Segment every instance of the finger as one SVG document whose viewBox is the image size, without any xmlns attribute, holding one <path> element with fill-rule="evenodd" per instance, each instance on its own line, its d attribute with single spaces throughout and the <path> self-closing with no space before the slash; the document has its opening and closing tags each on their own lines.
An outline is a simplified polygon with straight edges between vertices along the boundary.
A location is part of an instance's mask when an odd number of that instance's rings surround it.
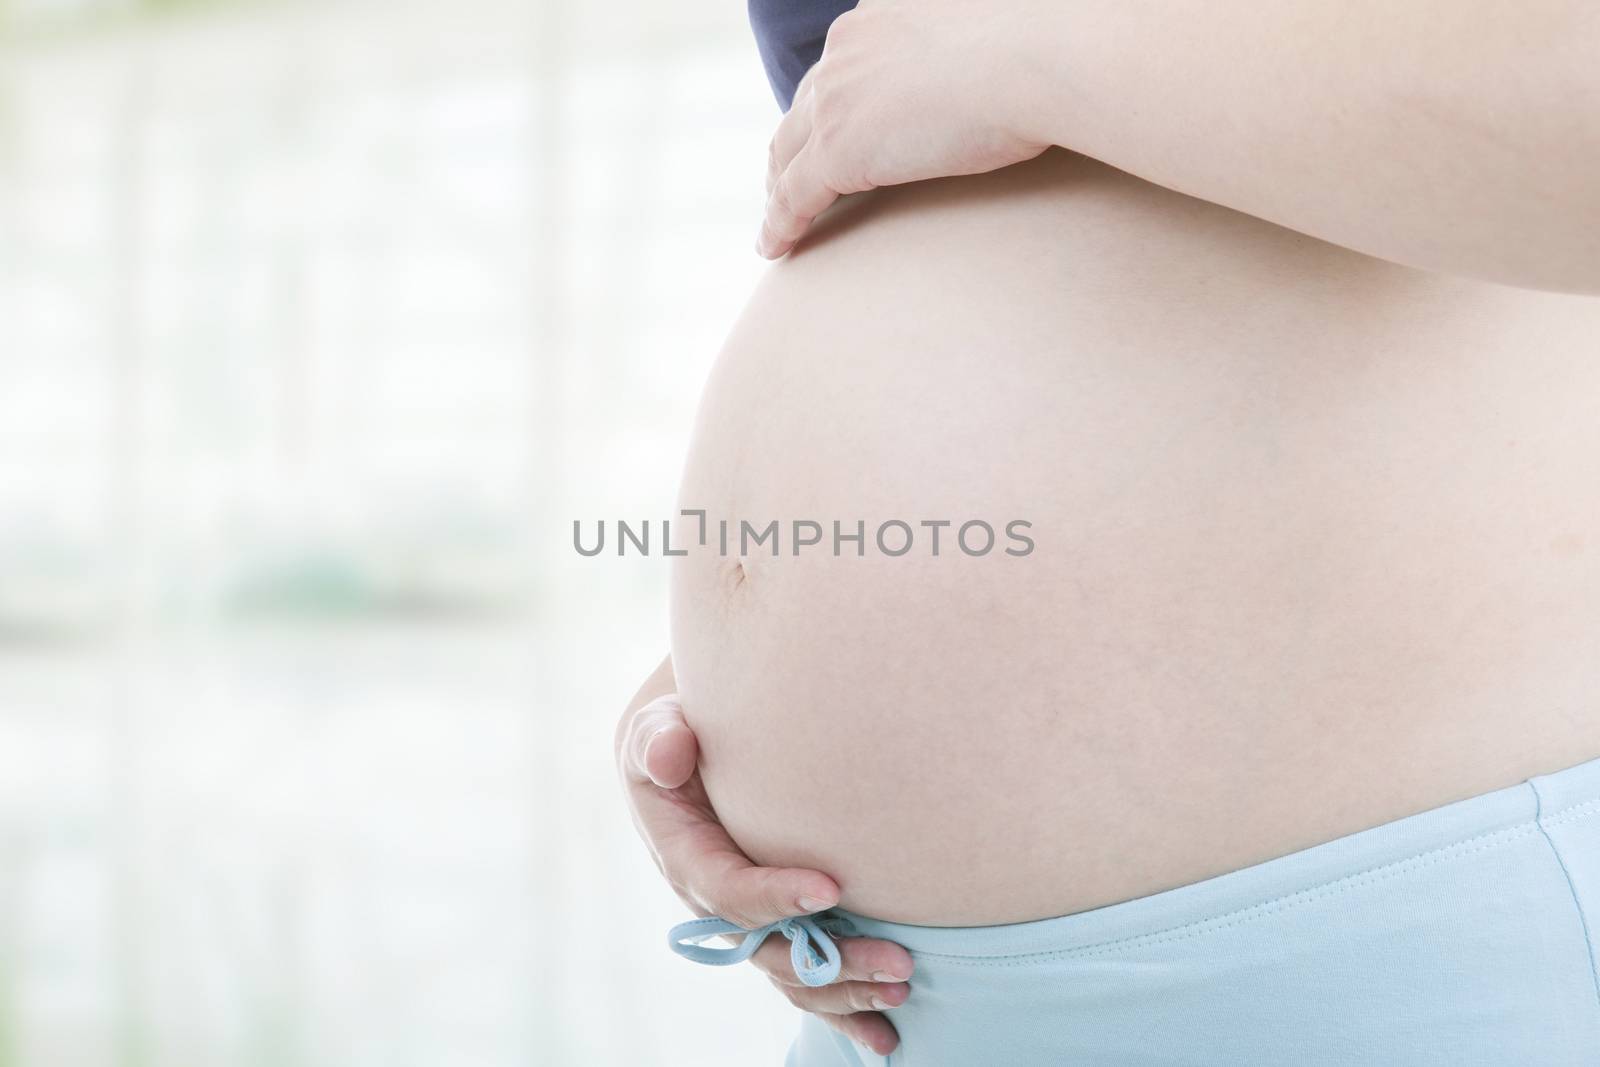
<svg viewBox="0 0 1600 1067">
<path fill-rule="evenodd" d="M 686 722 L 681 705 L 674 694 L 652 700 L 635 712 L 629 725 L 624 751 L 630 775 L 668 789 L 681 787 L 693 774 L 698 758 L 698 741 Z"/>
<path fill-rule="evenodd" d="M 836 939 L 841 955 L 839 982 L 855 981 L 881 983 L 901 982 L 911 977 L 914 965 L 909 952 L 898 944 L 882 940 L 856 937 Z M 788 939 L 770 936 L 750 960 L 775 981 L 788 985 L 803 986 L 793 968 Z"/>
<path fill-rule="evenodd" d="M 910 995 L 910 986 L 904 983 L 886 985 L 868 982 L 835 983 L 815 988 L 805 987 L 795 988 L 773 982 L 797 1008 L 816 1014 L 850 1014 L 866 1011 L 882 1011 L 901 1006 Z"/>
<path fill-rule="evenodd" d="M 838 197 L 839 193 L 824 182 L 816 169 L 816 153 L 811 147 L 804 147 L 796 154 L 776 182 L 767 202 L 765 219 L 757 242 L 757 253 L 768 259 L 779 258 L 790 250 L 810 225 L 813 219 Z"/>
<path fill-rule="evenodd" d="M 796 93 L 789 110 L 780 122 L 769 144 L 766 177 L 766 192 L 770 196 L 779 177 L 809 139 L 812 125 L 812 95 L 809 88 L 811 83 L 808 78 L 802 82 Z"/>
<path fill-rule="evenodd" d="M 851 1014 L 818 1013 L 818 1017 L 834 1029 L 848 1037 L 866 1046 L 878 1055 L 887 1056 L 899 1045 L 898 1033 L 885 1016 L 876 1012 L 862 1012 Z"/>
<path fill-rule="evenodd" d="M 660 870 L 685 903 L 702 915 L 715 914 L 747 929 L 830 908 L 839 901 L 838 885 L 824 873 L 812 869 L 756 867 L 725 831 L 704 795 L 698 774 L 684 788 L 661 789 L 647 780 L 629 779 L 633 817 Z"/>
<path fill-rule="evenodd" d="M 669 869 L 678 862 L 690 874 L 687 883 L 691 894 L 712 913 L 746 928 L 755 928 L 786 918 L 824 910 L 837 904 L 840 892 L 832 879 L 818 871 L 794 868 L 767 868 L 755 866 L 735 848 L 732 853 L 701 851 L 698 855 L 685 858 L 669 851 L 663 858 Z"/>
</svg>

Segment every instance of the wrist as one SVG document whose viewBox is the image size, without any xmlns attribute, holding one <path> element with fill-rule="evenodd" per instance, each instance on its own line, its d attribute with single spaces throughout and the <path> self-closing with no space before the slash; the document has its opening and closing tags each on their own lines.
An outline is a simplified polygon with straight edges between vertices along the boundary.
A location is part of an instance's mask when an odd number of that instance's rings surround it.
<svg viewBox="0 0 1600 1067">
<path fill-rule="evenodd" d="M 1108 107 L 1107 98 L 1116 96 L 1112 88 L 1119 73 L 1115 65 L 1132 53 L 1133 42 L 1126 40 L 1126 19 L 1119 20 L 1119 5 L 1131 4 L 1131 0 L 1096 5 L 1084 0 L 1023 0 L 1013 26 L 1011 52 L 1004 79 L 1012 99 L 1007 111 L 1014 133 L 1028 143 L 1059 147 L 1098 158 L 1116 129 L 1112 122 L 1125 126 L 1132 116 L 1127 109 Z"/>
<path fill-rule="evenodd" d="M 991 84 L 996 87 L 998 111 L 1003 128 L 1020 142 L 1039 147 L 1057 146 L 1072 148 L 1078 135 L 1074 114 L 1082 111 L 1077 98 L 1082 90 L 1075 86 L 1069 68 L 1075 59 L 1070 37 L 1075 31 L 1073 9 L 1080 5 L 1064 1 L 1024 0 L 1016 5 L 1010 18 L 993 20 L 1004 25 L 1004 40 L 994 42 L 995 64 Z"/>
</svg>

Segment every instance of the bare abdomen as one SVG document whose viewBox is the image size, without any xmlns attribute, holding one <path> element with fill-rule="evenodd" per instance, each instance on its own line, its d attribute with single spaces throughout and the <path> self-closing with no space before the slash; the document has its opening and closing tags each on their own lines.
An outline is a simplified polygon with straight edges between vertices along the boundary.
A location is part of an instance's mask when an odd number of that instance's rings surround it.
<svg viewBox="0 0 1600 1067">
<path fill-rule="evenodd" d="M 779 552 L 702 549 L 675 564 L 672 649 L 679 687 L 703 745 L 706 786 L 734 837 L 760 862 L 819 866 L 841 879 L 846 907 L 888 919 L 943 925 L 991 924 L 1061 914 L 1186 883 L 1600 754 L 1600 547 L 1590 537 L 1600 516 L 1600 302 L 1448 280 L 1378 263 L 1055 152 L 1011 172 L 881 192 L 844 207 L 817 242 L 770 271 L 732 334 L 703 399 L 681 504 L 733 522 L 780 523 Z M 996 530 L 995 548 L 969 556 L 952 538 L 971 519 Z M 914 532 L 908 553 L 885 555 L 872 533 L 892 519 Z M 832 553 L 832 522 L 867 529 L 865 552 Z M 824 540 L 793 554 L 794 520 L 817 522 Z M 1017 520 L 1034 546 L 1024 555 L 1005 529 Z M 928 523 L 951 522 L 935 557 Z"/>
</svg>

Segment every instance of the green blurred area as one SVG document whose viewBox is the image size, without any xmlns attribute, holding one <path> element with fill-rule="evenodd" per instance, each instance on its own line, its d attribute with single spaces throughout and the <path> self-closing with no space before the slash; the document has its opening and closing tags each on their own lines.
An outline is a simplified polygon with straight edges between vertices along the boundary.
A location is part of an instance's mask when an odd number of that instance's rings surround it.
<svg viewBox="0 0 1600 1067">
<path fill-rule="evenodd" d="M 283 0 L 0 0 L 0 37 L 46 33 L 57 34 L 81 33 L 123 22 L 146 21 L 194 12 L 275 3 Z"/>
</svg>

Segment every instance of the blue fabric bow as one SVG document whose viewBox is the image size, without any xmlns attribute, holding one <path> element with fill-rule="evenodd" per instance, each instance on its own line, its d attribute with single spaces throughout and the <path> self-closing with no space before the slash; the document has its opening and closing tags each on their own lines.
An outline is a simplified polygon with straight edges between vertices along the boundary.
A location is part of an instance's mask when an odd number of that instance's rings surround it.
<svg viewBox="0 0 1600 1067">
<path fill-rule="evenodd" d="M 796 974 L 803 984 L 814 987 L 829 984 L 838 977 L 841 967 L 841 953 L 834 940 L 817 920 L 807 915 L 782 920 L 750 930 L 716 917 L 704 918 L 681 923 L 669 930 L 668 939 L 671 951 L 695 962 L 718 966 L 737 964 L 748 959 L 773 932 L 780 932 L 791 941 L 791 961 Z M 724 934 L 731 935 L 744 934 L 743 940 L 735 948 L 706 947 L 702 942 Z"/>
</svg>

